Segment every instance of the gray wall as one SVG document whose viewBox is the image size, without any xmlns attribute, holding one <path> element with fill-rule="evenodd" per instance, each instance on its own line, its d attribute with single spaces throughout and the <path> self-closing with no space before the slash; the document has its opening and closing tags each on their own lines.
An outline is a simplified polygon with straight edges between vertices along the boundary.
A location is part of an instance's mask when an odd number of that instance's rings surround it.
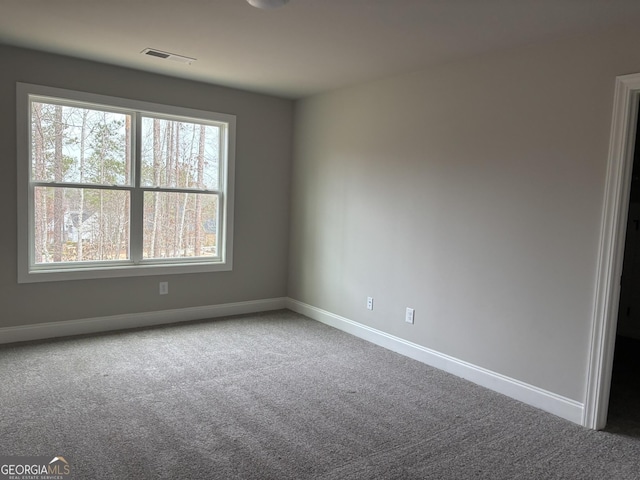
<svg viewBox="0 0 640 480">
<path fill-rule="evenodd" d="M 581 402 L 584 398 L 598 249 L 615 76 L 640 71 L 640 31 L 624 30 L 498 53 L 312 97 L 296 103 L 292 195 L 289 297 L 471 363 Z M 403 322 L 407 305 L 416 309 L 414 326 Z M 375 297 L 375 311 L 366 311 L 367 295 Z"/>
<path fill-rule="evenodd" d="M 32 51 L 0 46 L 0 182 L 0 327 L 26 325 L 35 323 L 227 303 L 285 296 L 287 283 L 291 151 L 293 102 L 287 100 L 146 73 Z M 232 114 L 237 115 L 236 193 L 235 202 L 234 269 L 230 272 L 184 275 L 27 284 L 17 284 L 16 250 L 16 85 L 18 81 Z M 158 280 L 169 280 L 170 294 L 161 298 L 158 294 Z"/>
</svg>

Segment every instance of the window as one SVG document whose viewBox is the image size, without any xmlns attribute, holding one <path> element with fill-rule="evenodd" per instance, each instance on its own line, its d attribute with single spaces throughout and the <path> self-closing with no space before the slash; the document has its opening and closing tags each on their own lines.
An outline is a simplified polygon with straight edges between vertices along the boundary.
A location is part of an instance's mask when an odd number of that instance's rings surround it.
<svg viewBox="0 0 640 480">
<path fill-rule="evenodd" d="M 18 281 L 25 282 L 230 270 L 232 265 L 232 237 L 235 116 L 25 84 L 18 84 L 18 169 L 19 173 L 18 232 Z"/>
</svg>

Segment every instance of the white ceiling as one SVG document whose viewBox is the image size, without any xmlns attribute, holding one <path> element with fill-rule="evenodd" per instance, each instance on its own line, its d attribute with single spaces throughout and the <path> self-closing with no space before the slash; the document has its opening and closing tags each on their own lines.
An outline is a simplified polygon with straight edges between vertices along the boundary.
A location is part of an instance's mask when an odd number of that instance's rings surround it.
<svg viewBox="0 0 640 480">
<path fill-rule="evenodd" d="M 0 0 L 0 43 L 27 47 L 155 72 L 293 98 L 297 98 L 344 86 L 485 53 L 626 25 L 640 25 L 640 0 L 294 0 L 279 10 L 258 10 L 248 5 L 245 0 Z M 141 55 L 140 51 L 148 47 L 196 58 L 196 63 L 186 65 Z"/>
</svg>

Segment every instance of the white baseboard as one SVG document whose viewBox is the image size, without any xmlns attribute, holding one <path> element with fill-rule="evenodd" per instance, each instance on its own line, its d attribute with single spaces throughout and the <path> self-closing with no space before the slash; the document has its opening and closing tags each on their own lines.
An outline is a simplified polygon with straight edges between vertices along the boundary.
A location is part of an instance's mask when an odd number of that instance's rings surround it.
<svg viewBox="0 0 640 480">
<path fill-rule="evenodd" d="M 582 424 L 584 405 L 578 402 L 545 390 L 438 352 L 353 321 L 301 302 L 289 298 L 287 302 L 287 308 L 308 317 L 388 349 L 467 380 L 578 424 Z"/>
<path fill-rule="evenodd" d="M 269 299 L 205 306 L 150 312 L 118 315 L 56 322 L 44 323 L 21 326 L 0 328 L 0 344 L 92 333 L 158 325 L 226 316 L 260 312 L 287 308 L 287 298 L 282 298 Z"/>
</svg>

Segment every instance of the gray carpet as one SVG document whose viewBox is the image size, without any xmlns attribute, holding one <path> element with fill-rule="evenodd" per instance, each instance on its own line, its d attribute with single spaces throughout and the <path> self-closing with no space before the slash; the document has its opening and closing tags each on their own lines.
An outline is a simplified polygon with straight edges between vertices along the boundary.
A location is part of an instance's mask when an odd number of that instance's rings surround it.
<svg viewBox="0 0 640 480">
<path fill-rule="evenodd" d="M 637 479 L 640 475 L 640 438 L 616 433 L 591 431 L 285 310 L 271 313 L 171 326 L 0 347 L 0 455 L 61 455 L 71 464 L 74 479 L 539 479 Z"/>
</svg>

